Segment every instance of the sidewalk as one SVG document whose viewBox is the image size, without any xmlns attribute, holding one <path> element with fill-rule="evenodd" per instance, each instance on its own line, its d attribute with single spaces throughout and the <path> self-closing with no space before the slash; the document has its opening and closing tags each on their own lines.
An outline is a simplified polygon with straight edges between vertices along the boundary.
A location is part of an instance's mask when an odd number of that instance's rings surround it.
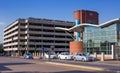
<svg viewBox="0 0 120 73">
<path fill-rule="evenodd" d="M 50 64 L 59 65 L 72 67 L 81 68 L 95 70 L 101 71 L 105 71 L 116 72 L 120 73 L 120 61 L 105 61 L 101 62 L 101 61 L 90 62 L 86 62 L 74 61 L 68 61 L 62 60 L 58 61 L 56 60 L 52 60 L 50 61 L 46 61 L 46 63 Z"/>
</svg>

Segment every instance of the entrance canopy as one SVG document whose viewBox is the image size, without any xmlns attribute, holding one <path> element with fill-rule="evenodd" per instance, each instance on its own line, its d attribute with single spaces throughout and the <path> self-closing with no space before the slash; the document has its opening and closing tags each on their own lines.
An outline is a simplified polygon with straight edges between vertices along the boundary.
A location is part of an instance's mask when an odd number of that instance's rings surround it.
<svg viewBox="0 0 120 73">
<path fill-rule="evenodd" d="M 90 24 L 86 23 L 77 25 L 70 28 L 69 28 L 55 27 L 55 29 L 57 29 L 66 31 L 75 32 L 79 32 L 83 31 L 83 27 L 90 26 L 94 27 L 103 28 L 107 26 L 111 25 L 115 23 L 120 23 L 120 18 L 116 18 L 116 19 L 111 20 L 104 23 L 98 25 L 96 24 Z"/>
<path fill-rule="evenodd" d="M 82 24 L 74 26 L 70 28 L 65 28 L 59 27 L 55 27 L 55 29 L 66 30 L 64 31 L 69 31 L 72 32 L 70 31 L 77 32 L 81 32 L 83 27 L 89 26 L 98 27 L 98 25 L 90 24 L 85 24 L 87 23 L 83 24 Z"/>
</svg>

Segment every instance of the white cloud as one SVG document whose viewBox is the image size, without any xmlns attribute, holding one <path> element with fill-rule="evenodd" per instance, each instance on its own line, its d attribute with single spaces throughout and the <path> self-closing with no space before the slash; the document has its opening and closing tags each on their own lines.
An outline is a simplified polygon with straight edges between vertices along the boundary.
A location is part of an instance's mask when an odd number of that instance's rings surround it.
<svg viewBox="0 0 120 73">
<path fill-rule="evenodd" d="M 4 25 L 5 23 L 4 22 L 0 22 L 0 25 Z"/>
</svg>

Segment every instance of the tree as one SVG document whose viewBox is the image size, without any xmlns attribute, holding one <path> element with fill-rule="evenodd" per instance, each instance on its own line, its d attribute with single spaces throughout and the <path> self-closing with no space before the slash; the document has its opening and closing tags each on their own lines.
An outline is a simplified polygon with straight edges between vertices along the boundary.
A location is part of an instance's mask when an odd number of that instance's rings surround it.
<svg viewBox="0 0 120 73">
<path fill-rule="evenodd" d="M 0 44 L 0 53 L 3 53 L 3 46 L 4 45 Z"/>
</svg>

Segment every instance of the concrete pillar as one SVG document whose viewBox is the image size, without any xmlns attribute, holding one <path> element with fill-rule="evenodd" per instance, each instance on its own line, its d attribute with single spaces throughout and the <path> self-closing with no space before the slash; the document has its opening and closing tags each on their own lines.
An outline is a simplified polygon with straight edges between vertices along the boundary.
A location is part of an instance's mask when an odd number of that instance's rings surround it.
<svg viewBox="0 0 120 73">
<path fill-rule="evenodd" d="M 36 57 L 36 52 L 34 54 Z"/>
<path fill-rule="evenodd" d="M 36 54 L 37 57 L 39 55 L 37 51 Z"/>
<path fill-rule="evenodd" d="M 112 55 L 112 59 L 115 59 L 114 50 L 114 45 L 111 45 L 111 50 L 112 54 L 111 57 Z"/>
<path fill-rule="evenodd" d="M 102 52 L 101 55 L 101 61 L 104 61 L 104 52 Z"/>
<path fill-rule="evenodd" d="M 38 57 L 40 55 L 39 51 L 38 53 Z"/>
<path fill-rule="evenodd" d="M 94 56 L 97 60 L 97 53 L 95 51 Z"/>
<path fill-rule="evenodd" d="M 40 56 L 40 52 L 38 52 L 38 56 Z"/>
<path fill-rule="evenodd" d="M 34 52 L 33 55 L 34 56 L 35 56 Z"/>
</svg>

